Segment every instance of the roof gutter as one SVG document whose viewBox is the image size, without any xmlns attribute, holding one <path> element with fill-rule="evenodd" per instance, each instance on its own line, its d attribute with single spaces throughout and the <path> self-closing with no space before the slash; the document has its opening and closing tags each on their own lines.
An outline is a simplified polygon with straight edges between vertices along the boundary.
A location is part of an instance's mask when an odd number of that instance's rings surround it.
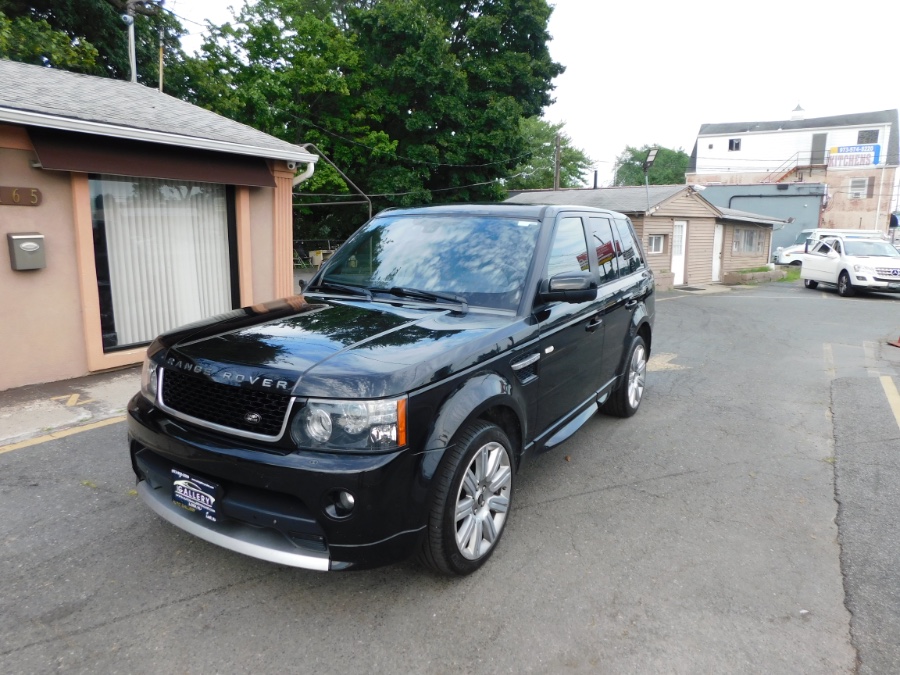
<svg viewBox="0 0 900 675">
<path fill-rule="evenodd" d="M 265 147 L 183 135 L 100 123 L 0 107 L 0 122 L 4 122 L 98 135 L 115 138 L 122 138 L 153 143 L 265 158 L 314 164 L 319 157 L 296 146 L 284 143 L 294 149 L 277 150 Z"/>
</svg>

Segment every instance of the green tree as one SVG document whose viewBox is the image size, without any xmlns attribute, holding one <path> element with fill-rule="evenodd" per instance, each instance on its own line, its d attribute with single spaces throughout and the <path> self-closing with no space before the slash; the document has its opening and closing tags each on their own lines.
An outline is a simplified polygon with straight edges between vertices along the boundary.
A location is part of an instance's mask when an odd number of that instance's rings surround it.
<svg viewBox="0 0 900 675">
<path fill-rule="evenodd" d="M 130 77 L 127 25 L 120 19 L 122 0 L 0 0 L 0 11 L 12 20 L 11 32 L 13 44 L 26 42 L 35 32 L 35 26 L 48 41 L 42 50 L 38 41 L 30 52 L 9 53 L 8 58 L 90 74 L 125 79 Z M 163 31 L 165 64 L 182 62 L 185 58 L 180 47 L 180 37 L 186 32 L 174 16 L 148 2 L 135 16 L 135 49 L 139 82 L 154 87 L 158 85 L 159 32 Z M 62 47 L 66 41 L 77 56 L 72 59 Z"/>
<path fill-rule="evenodd" d="M 193 88 L 185 94 L 188 99 L 292 142 L 313 141 L 381 207 L 458 200 L 498 200 L 505 194 L 498 180 L 510 174 L 527 150 L 519 125 L 520 118 L 536 115 L 549 103 L 553 77 L 563 70 L 548 57 L 546 24 L 551 11 L 545 0 L 484 0 L 460 6 L 434 0 L 263 0 L 243 6 L 233 22 L 217 28 L 202 48 L 200 63 L 184 62 Z M 316 235 L 342 236 L 359 224 L 360 213 L 350 208 L 316 208 L 304 217 L 318 221 Z M 347 193 L 348 187 L 321 162 L 312 180 L 303 185 L 303 192 Z"/>
<path fill-rule="evenodd" d="M 689 162 L 689 156 L 681 149 L 673 150 L 659 146 L 644 145 L 640 148 L 629 146 L 616 158 L 615 186 L 643 185 L 645 181 L 643 165 L 651 148 L 655 147 L 659 148 L 655 161 L 648 171 L 647 182 L 656 185 L 672 185 L 685 183 L 685 175 Z"/>
<path fill-rule="evenodd" d="M 91 43 L 85 40 L 74 40 L 64 32 L 56 30 L 46 21 L 42 19 L 35 20 L 26 16 L 10 19 L 0 10 L 0 58 L 38 65 L 48 65 L 81 72 L 93 72 L 97 71 L 99 53 Z"/>
<path fill-rule="evenodd" d="M 584 185 L 584 175 L 592 165 L 592 161 L 586 153 L 572 144 L 572 139 L 563 131 L 564 123 L 552 123 L 537 117 L 521 118 L 520 130 L 529 154 L 527 159 L 516 166 L 512 176 L 505 184 L 508 190 L 539 189 L 553 188 L 555 168 L 556 138 L 560 137 L 560 187 L 565 188 L 579 187 Z"/>
</svg>

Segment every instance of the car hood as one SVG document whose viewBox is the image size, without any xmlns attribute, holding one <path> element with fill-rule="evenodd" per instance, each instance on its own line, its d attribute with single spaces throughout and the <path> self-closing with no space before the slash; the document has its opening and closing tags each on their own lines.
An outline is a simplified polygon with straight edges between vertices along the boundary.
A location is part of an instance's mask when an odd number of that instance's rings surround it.
<svg viewBox="0 0 900 675">
<path fill-rule="evenodd" d="M 514 342 L 515 316 L 470 312 L 461 316 L 439 309 L 361 301 L 330 301 L 297 304 L 287 307 L 277 303 L 242 310 L 163 336 L 155 359 L 166 368 L 192 373 L 214 381 L 269 391 L 282 391 L 305 397 L 348 398 L 384 397 L 401 394 L 442 379 L 491 357 Z"/>
</svg>

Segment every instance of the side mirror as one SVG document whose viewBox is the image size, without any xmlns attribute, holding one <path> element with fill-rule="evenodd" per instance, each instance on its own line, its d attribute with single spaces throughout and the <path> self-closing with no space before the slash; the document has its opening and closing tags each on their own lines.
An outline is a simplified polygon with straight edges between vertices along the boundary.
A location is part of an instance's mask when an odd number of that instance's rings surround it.
<svg viewBox="0 0 900 675">
<path fill-rule="evenodd" d="M 549 281 L 546 290 L 540 293 L 540 299 L 545 302 L 556 301 L 575 303 L 587 302 L 596 299 L 597 293 L 597 286 L 593 276 L 589 271 L 581 271 L 577 272 L 562 272 L 552 277 Z"/>
<path fill-rule="evenodd" d="M 827 255 L 827 257 L 832 259 L 836 259 L 840 257 L 838 253 L 831 249 Z"/>
</svg>

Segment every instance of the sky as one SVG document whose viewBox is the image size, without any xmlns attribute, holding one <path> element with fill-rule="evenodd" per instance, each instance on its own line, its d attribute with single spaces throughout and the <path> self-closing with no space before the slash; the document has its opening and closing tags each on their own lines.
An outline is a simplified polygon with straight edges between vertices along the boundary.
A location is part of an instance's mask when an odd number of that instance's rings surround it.
<svg viewBox="0 0 900 675">
<path fill-rule="evenodd" d="M 851 4 L 829 0 L 758 0 L 752 3 L 731 0 L 678 2 L 670 0 L 555 0 L 549 27 L 551 57 L 567 68 L 554 82 L 555 103 L 544 112 L 547 120 L 562 123 L 573 144 L 586 152 L 595 163 L 600 186 L 611 182 L 616 157 L 628 146 L 659 145 L 690 153 L 701 124 L 712 123 L 787 120 L 799 103 L 807 118 L 900 108 L 900 64 L 895 30 L 900 20 L 900 2 L 859 0 Z M 182 44 L 189 54 L 198 49 L 203 29 L 194 23 L 230 21 L 229 6 L 242 6 L 244 0 L 167 0 L 164 6 L 182 18 L 182 25 L 192 33 Z"/>
</svg>

